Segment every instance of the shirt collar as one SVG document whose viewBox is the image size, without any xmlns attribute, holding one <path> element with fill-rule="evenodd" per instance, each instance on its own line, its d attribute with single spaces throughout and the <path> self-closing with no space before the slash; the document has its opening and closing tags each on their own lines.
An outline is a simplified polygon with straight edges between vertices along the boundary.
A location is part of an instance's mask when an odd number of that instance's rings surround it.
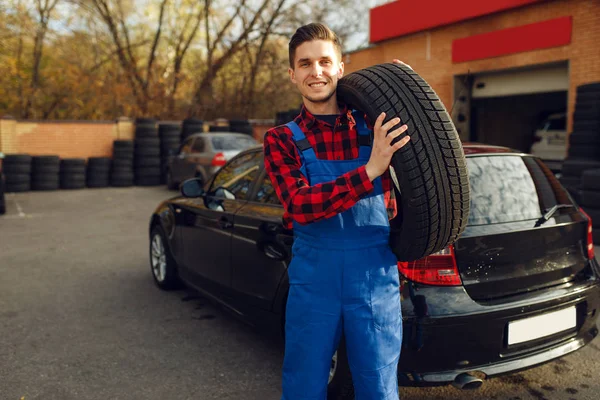
<svg viewBox="0 0 600 400">
<path fill-rule="evenodd" d="M 309 131 L 318 121 L 316 117 L 311 113 L 307 109 L 304 105 L 302 105 L 301 112 L 299 116 L 300 120 Z M 351 111 L 346 104 L 342 103 L 337 103 L 340 110 L 341 120 L 340 122 L 343 124 L 349 121 L 351 117 Z"/>
</svg>

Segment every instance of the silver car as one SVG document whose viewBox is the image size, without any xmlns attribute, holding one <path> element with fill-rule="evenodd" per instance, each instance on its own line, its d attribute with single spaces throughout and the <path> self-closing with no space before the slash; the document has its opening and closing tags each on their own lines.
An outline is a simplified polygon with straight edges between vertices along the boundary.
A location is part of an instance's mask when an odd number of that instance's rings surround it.
<svg viewBox="0 0 600 400">
<path fill-rule="evenodd" d="M 177 154 L 170 155 L 167 165 L 167 185 L 169 189 L 177 189 L 181 183 L 187 179 L 195 177 L 202 178 L 204 182 L 229 160 L 242 151 L 260 144 L 254 138 L 246 134 L 242 134 L 229 132 L 219 132 L 217 133 L 197 133 L 187 137 L 178 150 Z"/>
</svg>

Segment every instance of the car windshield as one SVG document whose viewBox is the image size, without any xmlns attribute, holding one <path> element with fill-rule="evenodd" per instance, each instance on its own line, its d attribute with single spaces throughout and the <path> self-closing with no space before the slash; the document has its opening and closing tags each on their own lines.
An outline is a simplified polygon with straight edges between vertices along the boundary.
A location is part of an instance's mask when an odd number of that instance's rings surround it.
<svg viewBox="0 0 600 400">
<path fill-rule="evenodd" d="M 541 218 L 544 211 L 558 204 L 571 204 L 570 198 L 550 170 L 536 158 L 527 156 L 500 155 L 498 156 L 483 156 L 467 157 L 467 163 L 469 174 L 471 202 L 468 225 L 472 226 L 521 221 Z"/>
<path fill-rule="evenodd" d="M 245 150 L 258 144 L 251 136 L 236 135 L 234 136 L 218 136 L 211 138 L 212 145 L 214 149 L 218 151 L 237 150 Z"/>
</svg>

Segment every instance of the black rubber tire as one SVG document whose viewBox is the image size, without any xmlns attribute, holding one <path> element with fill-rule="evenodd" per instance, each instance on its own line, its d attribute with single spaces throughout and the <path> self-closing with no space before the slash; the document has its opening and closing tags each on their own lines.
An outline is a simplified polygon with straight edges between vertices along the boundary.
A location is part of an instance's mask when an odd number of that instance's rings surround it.
<svg viewBox="0 0 600 400">
<path fill-rule="evenodd" d="M 584 121 L 595 122 L 600 121 L 600 109 L 592 109 L 587 108 L 583 109 L 579 109 L 574 112 L 573 117 L 574 121 Z"/>
<path fill-rule="evenodd" d="M 576 90 L 578 94 L 581 93 L 600 93 L 600 82 L 592 82 L 594 83 L 590 83 L 577 86 Z"/>
<path fill-rule="evenodd" d="M 2 160 L 2 165 L 7 166 L 5 165 L 12 164 L 12 165 L 19 164 L 31 164 L 32 157 L 28 154 L 5 154 L 3 159 Z"/>
<path fill-rule="evenodd" d="M 582 190 L 581 202 L 579 203 L 583 206 L 594 207 L 600 207 L 600 191 Z"/>
<path fill-rule="evenodd" d="M 562 175 L 559 179 L 559 181 L 565 188 L 570 189 L 576 189 L 580 187 L 581 185 L 581 178 L 579 177 L 574 177 L 566 176 Z"/>
<path fill-rule="evenodd" d="M 140 168 L 135 168 L 134 172 L 136 177 L 147 176 L 160 176 L 161 172 L 161 171 L 160 167 L 138 167 Z"/>
<path fill-rule="evenodd" d="M 60 167 L 60 156 L 48 155 L 46 156 L 32 156 L 32 170 L 34 173 L 41 170 L 44 171 L 49 170 L 47 169 L 53 170 Z"/>
<path fill-rule="evenodd" d="M 156 223 L 151 230 L 149 241 L 149 261 L 151 274 L 156 285 L 161 289 L 167 291 L 183 288 L 184 285 L 179 277 L 177 264 L 170 250 L 164 229 Z M 161 240 L 165 254 L 166 267 L 165 270 L 165 276 L 163 280 L 159 282 L 153 270 L 152 261 L 153 243 L 156 236 Z"/>
<path fill-rule="evenodd" d="M 349 363 L 347 358 L 346 343 L 344 336 L 342 335 L 337 352 L 337 366 L 333 377 L 327 388 L 327 400 L 355 400 L 355 393 Z"/>
<path fill-rule="evenodd" d="M 160 147 L 140 147 L 135 149 L 135 157 L 144 156 L 156 156 L 156 157 L 160 156 Z"/>
<path fill-rule="evenodd" d="M 600 168 L 600 161 L 592 160 L 567 159 L 563 164 L 562 172 L 564 176 L 580 177 L 585 170 L 592 169 L 596 169 Z"/>
<path fill-rule="evenodd" d="M 114 149 L 113 152 L 113 160 L 116 159 L 133 159 L 134 155 L 134 153 L 132 149 Z"/>
<path fill-rule="evenodd" d="M 209 132 L 231 132 L 230 127 L 228 126 L 210 126 L 209 128 Z"/>
<path fill-rule="evenodd" d="M 596 92 L 582 93 L 577 93 L 576 96 L 576 109 L 580 104 L 585 103 L 595 103 L 600 102 L 600 91 Z"/>
<path fill-rule="evenodd" d="M 158 137 L 158 128 L 154 127 L 144 126 L 137 126 L 135 130 L 135 139 L 145 138 L 149 138 Z"/>
<path fill-rule="evenodd" d="M 86 181 L 86 186 L 89 188 L 105 188 L 110 186 L 110 180 L 108 177 L 104 178 L 101 179 L 96 177 L 92 178 L 88 177 Z"/>
<path fill-rule="evenodd" d="M 585 120 L 577 121 L 579 120 L 574 120 L 573 125 L 573 130 L 576 131 L 582 130 L 583 131 L 592 131 L 598 133 L 600 133 L 600 120 Z"/>
<path fill-rule="evenodd" d="M 600 190 L 600 169 L 591 169 L 583 172 L 581 179 L 582 187 L 585 190 Z"/>
<path fill-rule="evenodd" d="M 111 176 L 110 183 L 111 186 L 116 187 L 128 187 L 133 186 L 134 182 L 133 174 L 129 176 L 121 175 Z"/>
<path fill-rule="evenodd" d="M 152 176 L 137 176 L 135 179 L 135 184 L 138 186 L 157 186 L 161 185 L 161 179 L 160 175 L 154 175 Z"/>
<path fill-rule="evenodd" d="M 569 145 L 584 145 L 586 146 L 591 145 L 596 145 L 600 146 L 600 132 L 589 130 L 580 130 L 574 131 L 569 135 Z"/>
<path fill-rule="evenodd" d="M 149 137 L 147 138 L 136 138 L 135 143 L 135 148 L 148 147 L 159 147 L 160 145 L 160 138 L 156 137 Z"/>
<path fill-rule="evenodd" d="M 70 190 L 77 189 L 84 189 L 86 186 L 86 180 L 84 179 L 63 179 L 65 180 L 61 180 L 60 187 L 62 189 L 66 189 Z"/>
<path fill-rule="evenodd" d="M 129 178 L 133 179 L 134 175 L 133 169 L 132 168 L 128 168 L 122 167 L 124 168 L 115 168 L 112 170 L 110 175 L 111 179 L 114 178 L 118 178 L 129 179 Z"/>
<path fill-rule="evenodd" d="M 134 142 L 131 140 L 117 140 L 113 141 L 113 149 L 127 149 L 132 150 L 134 145 Z"/>
<path fill-rule="evenodd" d="M 8 193 L 25 192 L 31 190 L 31 183 L 29 182 L 13 183 L 6 182 L 5 185 L 5 192 Z"/>
<path fill-rule="evenodd" d="M 153 156 L 147 157 L 141 156 L 143 157 L 139 157 L 135 158 L 134 163 L 135 168 L 139 167 L 160 167 L 161 165 L 161 159 L 158 157 Z"/>
<path fill-rule="evenodd" d="M 580 145 L 571 145 L 568 149 L 568 153 L 569 159 L 577 158 L 582 159 L 600 160 L 600 145 L 594 146 L 596 145 L 586 145 L 588 146 Z"/>
<path fill-rule="evenodd" d="M 110 169 L 112 161 L 111 158 L 107 157 L 92 157 L 88 159 L 87 164 L 88 169 L 101 170 L 106 170 Z"/>
<path fill-rule="evenodd" d="M 5 186 L 4 177 L 1 171 L 0 172 L 0 215 L 4 215 L 6 212 L 5 189 Z"/>
<path fill-rule="evenodd" d="M 126 168 L 131 169 L 133 166 L 134 159 L 133 158 L 127 159 L 122 159 L 118 158 L 112 160 L 112 169 L 119 169 Z"/>
<path fill-rule="evenodd" d="M 85 165 L 81 166 L 70 166 L 66 165 L 68 166 L 62 166 L 60 170 L 61 175 L 62 174 L 85 174 L 86 170 L 86 166 Z"/>
<path fill-rule="evenodd" d="M 147 117 L 136 117 L 134 120 L 135 125 L 155 125 L 157 124 L 157 120 L 153 118 Z"/>
<path fill-rule="evenodd" d="M 5 177 L 6 183 L 13 184 L 17 184 L 30 182 L 31 178 L 30 174 L 22 173 L 13 174 L 5 173 Z"/>
<path fill-rule="evenodd" d="M 60 164 L 61 166 L 78 167 L 85 166 L 86 164 L 86 160 L 82 158 L 64 158 L 66 159 L 61 159 Z"/>
<path fill-rule="evenodd" d="M 58 171 L 54 171 L 48 172 L 44 171 L 32 176 L 32 182 L 42 182 L 46 181 L 53 182 L 58 181 L 60 175 Z"/>
<path fill-rule="evenodd" d="M 403 124 L 408 124 L 407 134 L 412 138 L 408 144 L 394 154 L 392 164 L 397 175 L 402 194 L 398 194 L 399 204 L 397 217 L 390 221 L 391 229 L 390 244 L 399 261 L 417 260 L 442 249 L 456 240 L 466 227 L 470 203 L 470 191 L 465 157 L 461 142 L 450 116 L 434 90 L 415 72 L 406 66 L 389 63 L 373 66 L 347 75 L 338 82 L 337 97 L 352 108 L 365 112 L 370 121 L 375 121 L 381 112 L 386 112 L 386 121 L 398 116 Z"/>
<path fill-rule="evenodd" d="M 2 169 L 5 174 L 30 174 L 32 168 L 31 164 L 23 163 L 3 163 Z"/>
</svg>

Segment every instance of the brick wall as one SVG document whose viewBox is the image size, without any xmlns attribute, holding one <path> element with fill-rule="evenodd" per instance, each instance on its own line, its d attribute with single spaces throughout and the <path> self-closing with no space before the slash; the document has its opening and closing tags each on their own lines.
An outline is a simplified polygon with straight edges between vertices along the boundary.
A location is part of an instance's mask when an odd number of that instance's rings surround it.
<svg viewBox="0 0 600 400">
<path fill-rule="evenodd" d="M 571 130 L 577 85 L 600 81 L 600 0 L 553 0 L 519 8 L 413 34 L 383 42 L 371 48 L 345 55 L 345 68 L 346 74 L 371 65 L 391 61 L 396 57 L 410 65 L 434 88 L 449 111 L 453 100 L 453 76 L 460 75 L 534 65 L 569 60 L 568 126 Z M 573 21 L 572 41 L 570 45 L 454 64 L 452 62 L 452 40 L 555 18 L 572 15 Z"/>
</svg>

